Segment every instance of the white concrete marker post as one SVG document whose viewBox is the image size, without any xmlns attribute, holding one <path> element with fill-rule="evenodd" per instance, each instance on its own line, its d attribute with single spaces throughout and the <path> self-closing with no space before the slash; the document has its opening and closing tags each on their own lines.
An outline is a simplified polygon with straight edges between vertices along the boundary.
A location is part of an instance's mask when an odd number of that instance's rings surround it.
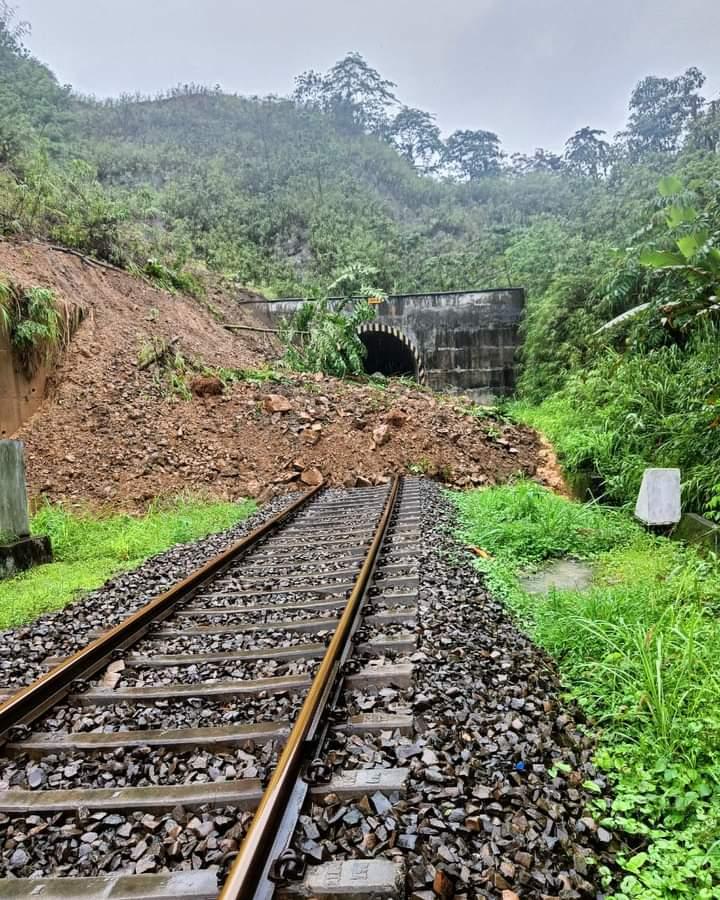
<svg viewBox="0 0 720 900">
<path fill-rule="evenodd" d="M 635 517 L 649 526 L 666 526 L 676 524 L 681 520 L 681 474 L 679 469 L 673 468 L 651 468 L 645 470 L 635 510 Z"/>
</svg>

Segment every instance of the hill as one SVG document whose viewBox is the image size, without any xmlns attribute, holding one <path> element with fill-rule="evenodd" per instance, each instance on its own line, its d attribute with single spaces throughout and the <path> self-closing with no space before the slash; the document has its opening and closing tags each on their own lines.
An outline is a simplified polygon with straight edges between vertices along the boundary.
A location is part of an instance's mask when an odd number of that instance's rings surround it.
<svg viewBox="0 0 720 900">
<path fill-rule="evenodd" d="M 369 124 L 366 111 L 377 99 L 376 74 L 352 53 L 327 75 L 326 95 L 244 99 L 191 84 L 154 99 L 131 97 L 102 102 L 78 96 L 59 85 L 49 69 L 27 55 L 18 37 L 0 44 L 0 106 L 0 133 L 6 136 L 0 187 L 0 226 L 6 232 L 41 234 L 127 267 L 156 256 L 173 269 L 205 265 L 274 296 L 318 291 L 355 261 L 378 269 L 380 286 L 395 292 L 492 286 L 521 280 L 526 275 L 507 252 L 527 228 L 550 217 L 584 240 L 599 230 L 619 238 L 633 225 L 622 190 L 569 168 L 558 171 L 536 160 L 500 169 L 501 152 L 492 141 L 459 148 L 452 138 L 443 144 L 429 114 L 403 107 L 395 116 L 383 107 Z M 343 85 L 349 78 L 358 95 L 336 97 L 333 78 Z"/>
<path fill-rule="evenodd" d="M 270 296 L 320 293 L 354 262 L 375 270 L 376 285 L 389 291 L 485 288 L 505 282 L 528 288 L 521 394 L 533 405 L 553 401 L 541 414 L 519 410 L 557 437 L 566 465 L 590 477 L 613 502 L 631 502 L 646 465 L 679 465 L 687 474 L 686 497 L 694 508 L 711 513 L 719 501 L 720 463 L 712 368 L 720 274 L 720 216 L 716 191 L 720 173 L 720 102 L 702 96 L 704 77 L 695 67 L 673 77 L 647 76 L 630 93 L 627 128 L 613 138 L 588 125 L 569 137 L 563 156 L 539 148 L 532 156 L 505 156 L 499 136 L 477 128 L 442 137 L 429 113 L 402 105 L 390 83 L 352 52 L 325 73 L 300 74 L 292 98 L 244 98 L 195 85 L 182 86 L 154 99 L 130 96 L 103 102 L 75 94 L 28 54 L 5 5 L 0 7 L 0 153 L 0 232 L 7 236 L 38 237 L 57 242 L 201 298 L 206 280 L 221 275 L 229 285 L 257 289 Z M 599 331 L 605 323 L 639 306 L 643 311 L 608 331 Z M 648 388 L 648 373 L 663 386 L 661 391 Z"/>
</svg>

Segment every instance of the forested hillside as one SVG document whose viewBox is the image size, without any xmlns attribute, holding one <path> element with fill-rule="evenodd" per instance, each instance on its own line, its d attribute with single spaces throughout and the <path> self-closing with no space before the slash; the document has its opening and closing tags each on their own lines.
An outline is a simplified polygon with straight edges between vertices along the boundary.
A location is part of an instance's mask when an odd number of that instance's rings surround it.
<svg viewBox="0 0 720 900">
<path fill-rule="evenodd" d="M 76 95 L 23 48 L 23 31 L 6 5 L 0 3 L 0 231 L 7 236 L 42 236 L 185 289 L 200 291 L 202 269 L 215 270 L 271 296 L 319 292 L 354 262 L 377 270 L 377 286 L 394 291 L 523 285 L 529 291 L 522 393 L 529 402 L 518 411 L 552 433 L 569 467 L 595 475 L 613 501 L 629 501 L 645 464 L 682 465 L 689 502 L 707 512 L 719 503 L 720 455 L 716 385 L 717 334 L 713 319 L 720 268 L 720 103 L 703 98 L 704 75 L 694 68 L 674 78 L 648 76 L 630 91 L 627 129 L 612 138 L 590 125 L 569 136 L 562 156 L 540 148 L 531 156 L 504 154 L 500 137 L 486 130 L 461 130 L 443 139 L 430 113 L 402 105 L 397 89 L 352 52 L 325 74 L 303 73 L 290 97 L 246 98 L 187 84 L 154 99 L 132 96 L 103 101 Z M 643 311 L 598 334 L 604 322 L 645 303 Z"/>
</svg>

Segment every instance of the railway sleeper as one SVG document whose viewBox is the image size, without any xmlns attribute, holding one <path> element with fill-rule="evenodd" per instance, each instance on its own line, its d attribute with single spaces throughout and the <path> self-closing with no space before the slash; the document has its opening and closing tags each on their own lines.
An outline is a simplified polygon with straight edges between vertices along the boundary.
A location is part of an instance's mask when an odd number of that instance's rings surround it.
<svg viewBox="0 0 720 900">
<path fill-rule="evenodd" d="M 217 900 L 218 890 L 217 884 L 218 868 L 214 866 L 207 869 L 192 871 L 178 871 L 164 874 L 120 875 L 83 877 L 27 879 L 0 879 L 0 900 L 76 900 L 81 897 L 85 900 Z"/>
<path fill-rule="evenodd" d="M 223 700 L 241 696 L 256 696 L 262 694 L 294 691 L 308 689 L 312 679 L 309 675 L 282 676 L 253 680 L 232 680 L 191 684 L 147 685 L 139 688 L 93 689 L 71 697 L 71 702 L 83 706 L 116 704 L 126 702 L 142 705 L 149 705 L 157 702 L 198 698 Z M 412 684 L 412 665 L 408 663 L 370 665 L 344 678 L 347 689 L 361 689 L 367 692 L 375 692 L 387 687 L 405 689 Z"/>
<path fill-rule="evenodd" d="M 232 614 L 242 615 L 244 613 L 274 613 L 280 608 L 287 612 L 298 611 L 315 611 L 339 609 L 345 606 L 348 597 L 343 595 L 321 600 L 310 600 L 306 602 L 287 604 L 247 606 L 222 606 L 214 607 L 210 606 L 188 607 L 177 612 L 178 617 L 201 618 Z M 373 595 L 373 602 L 381 602 L 388 607 L 418 604 L 418 593 L 406 593 L 394 592 L 385 594 Z"/>
<path fill-rule="evenodd" d="M 367 548 L 362 546 L 342 550 L 341 555 L 331 552 L 327 554 L 329 560 L 336 563 L 353 562 L 366 556 Z M 311 562 L 319 562 L 318 553 L 322 553 L 324 548 L 305 545 L 302 549 L 298 547 L 298 552 L 292 554 L 293 562 L 305 563 L 305 556 Z M 262 564 L 262 567 L 268 567 L 278 562 L 279 554 L 274 551 L 269 553 L 255 554 L 248 557 L 249 562 Z M 245 566 L 243 571 L 262 568 L 258 566 Z"/>
<path fill-rule="evenodd" d="M 370 898 L 377 900 L 384 898 L 396 898 L 404 896 L 405 869 L 402 864 L 382 859 L 354 860 L 331 862 L 309 867 L 302 881 L 288 883 L 279 887 L 275 894 L 275 900 L 296 900 L 301 897 L 329 900 L 350 900 Z"/>
<path fill-rule="evenodd" d="M 205 635 L 230 634 L 275 631 L 303 632 L 312 633 L 329 630 L 337 623 L 337 617 L 325 617 L 323 618 L 275 620 L 248 624 L 233 622 L 217 625 L 160 628 L 152 634 L 154 638 L 174 638 L 188 635 L 201 637 Z M 391 611 L 365 616 L 363 620 L 366 624 L 379 625 L 393 623 L 409 623 L 415 619 L 416 609 L 398 611 Z"/>
<path fill-rule="evenodd" d="M 270 660 L 315 659 L 323 657 L 327 646 L 323 644 L 301 644 L 285 648 L 270 648 L 257 650 L 223 651 L 212 653 L 186 654 L 155 654 L 150 656 L 141 654 L 129 654 L 124 658 L 127 668 L 165 668 L 194 665 L 205 663 L 226 663 L 247 661 Z M 379 655 L 388 650 L 395 653 L 412 650 L 415 646 L 415 634 L 409 633 L 390 637 L 378 636 L 358 646 L 357 652 L 362 655 Z"/>
<path fill-rule="evenodd" d="M 0 792 L 0 812 L 6 815 L 88 811 L 92 812 L 147 811 L 170 811 L 177 806 L 189 809 L 232 806 L 249 811 L 255 810 L 263 795 L 263 783 L 258 779 L 239 779 L 230 781 L 180 785 L 122 788 L 105 788 L 33 791 L 15 790 Z M 336 775 L 328 782 L 312 786 L 310 792 L 313 799 L 322 800 L 333 793 L 342 801 L 352 801 L 379 792 L 395 802 L 405 793 L 409 769 L 356 769 Z"/>
<path fill-rule="evenodd" d="M 107 732 L 63 732 L 33 733 L 28 739 L 6 745 L 5 752 L 12 754 L 27 753 L 35 757 L 54 752 L 104 752 L 118 750 L 130 750 L 147 747 L 159 747 L 180 751 L 194 750 L 201 746 L 204 750 L 213 751 L 244 745 L 250 741 L 259 745 L 274 741 L 284 742 L 291 728 L 289 722 L 271 721 L 240 725 L 171 729 L 134 730 Z"/>
<path fill-rule="evenodd" d="M 284 661 L 301 658 L 310 659 L 323 657 L 326 648 L 324 644 L 299 644 L 285 648 L 273 648 L 199 654 L 159 654 L 147 655 L 139 653 L 135 654 L 131 653 L 123 657 L 126 668 L 165 668 L 206 663 L 227 663 L 247 661 L 270 660 Z M 49 669 L 61 662 L 58 658 L 49 658 L 44 663 Z"/>
<path fill-rule="evenodd" d="M 346 604 L 372 531 L 389 495 L 385 485 L 368 493 L 355 505 L 331 493 L 319 498 L 276 536 L 267 538 L 246 554 L 247 566 L 239 560 L 216 579 L 212 588 L 230 586 L 229 590 L 200 591 L 178 614 L 186 617 L 241 616 L 250 610 L 272 612 L 341 610 Z M 178 805 L 189 808 L 228 806 L 253 811 L 263 795 L 263 784 L 255 778 L 228 781 L 149 787 L 43 790 L 12 789 L 0 793 L 0 811 L 8 815 L 40 811 L 171 810 Z M 291 731 L 288 721 L 273 721 L 230 726 L 142 730 L 117 732 L 37 733 L 6 747 L 9 752 L 36 755 L 73 751 L 85 754 L 142 747 L 165 747 L 176 750 L 217 749 L 253 742 L 283 744 Z M 407 482 L 392 519 L 368 597 L 369 613 L 362 624 L 372 629 L 415 624 L 417 616 L 419 521 L 421 509 L 413 482 Z M 122 661 L 129 669 L 158 668 L 239 661 L 316 659 L 325 655 L 326 644 L 302 644 L 289 647 L 203 653 L 153 654 L 155 638 L 292 630 L 314 633 L 335 626 L 335 617 L 317 618 L 262 623 L 212 624 L 183 629 L 166 626 L 152 633 L 134 653 L 127 653 Z M 312 680 L 311 673 L 267 678 L 91 690 L 70 698 L 84 706 L 194 698 L 221 699 L 308 688 Z M 287 896 L 392 897 L 402 893 L 402 867 L 382 860 L 354 860 L 314 867 L 303 882 L 287 887 Z M 344 680 L 346 691 L 378 692 L 390 686 L 404 690 L 412 685 L 412 666 L 403 656 L 415 650 L 415 633 L 402 629 L 361 641 L 355 648 L 356 658 L 368 657 L 376 660 Z M 337 771 L 328 783 L 311 787 L 311 797 L 320 801 L 331 794 L 347 802 L 381 792 L 396 804 L 405 791 L 408 769 L 357 769 Z M 363 712 L 331 727 L 347 735 L 410 735 L 415 731 L 411 710 L 402 703 L 384 712 Z M 153 876 L 107 877 L 115 893 L 98 895 L 136 900 L 144 896 L 164 899 L 167 886 Z M 317 571 L 324 561 L 316 556 L 331 546 L 337 552 L 326 562 L 337 567 L 331 572 Z M 91 879 L 71 879 L 83 882 L 82 896 L 92 896 Z M 157 894 L 138 894 L 139 877 Z M 258 605 L 235 605 L 235 600 L 261 601 Z M 202 896 L 203 885 L 197 880 L 193 897 Z M 172 900 L 181 900 L 183 887 L 178 884 Z M 315 569 L 307 574 L 300 569 L 305 561 Z M 272 578 L 289 583 L 274 587 Z M 233 603 L 214 608 L 212 601 Z M 324 584 L 304 584 L 309 578 Z M 401 658 L 388 664 L 387 656 Z M 217 896 L 216 881 L 211 896 Z M 63 900 L 73 895 L 61 892 Z"/>
<path fill-rule="evenodd" d="M 345 579 L 352 578 L 357 575 L 361 565 L 347 566 L 336 570 L 317 572 L 317 571 L 280 574 L 275 576 L 280 583 L 276 589 L 280 591 L 284 585 L 289 589 L 291 585 L 304 584 L 307 580 L 316 581 L 321 577 L 323 582 L 335 579 Z M 241 573 L 234 576 L 229 574 L 216 580 L 216 584 L 220 586 L 229 585 L 233 587 L 241 586 L 246 589 L 252 587 L 252 580 L 258 581 Z M 262 587 L 266 587 L 265 582 L 273 579 L 273 572 L 268 572 L 262 579 Z M 287 584 L 283 585 L 284 580 Z"/>
<path fill-rule="evenodd" d="M 292 587 L 268 589 L 234 590 L 216 591 L 203 593 L 203 596 L 183 609 L 192 609 L 195 604 L 203 604 L 212 599 L 233 598 L 243 599 L 272 596 L 281 596 L 285 597 L 297 594 L 347 594 L 352 590 L 354 582 L 350 581 L 346 581 L 339 583 L 316 585 L 307 585 Z"/>
<path fill-rule="evenodd" d="M 258 575 L 262 577 L 268 577 L 296 575 L 302 571 L 301 566 L 312 566 L 312 572 L 317 578 L 318 572 L 318 567 L 324 560 L 318 556 L 319 551 L 313 548 L 303 555 L 307 557 L 300 559 L 294 553 L 290 559 L 281 559 L 276 555 L 265 557 L 262 564 L 242 567 L 237 577 L 245 577 Z M 406 550 L 389 547 L 386 556 L 386 564 L 415 561 L 416 555 L 416 547 Z M 353 568 L 358 568 L 364 560 L 366 554 L 362 549 L 354 553 L 339 557 L 331 556 L 327 560 L 339 565 L 347 565 Z M 227 574 L 233 578 L 232 569 Z M 252 561 L 256 562 L 253 556 Z"/>
</svg>

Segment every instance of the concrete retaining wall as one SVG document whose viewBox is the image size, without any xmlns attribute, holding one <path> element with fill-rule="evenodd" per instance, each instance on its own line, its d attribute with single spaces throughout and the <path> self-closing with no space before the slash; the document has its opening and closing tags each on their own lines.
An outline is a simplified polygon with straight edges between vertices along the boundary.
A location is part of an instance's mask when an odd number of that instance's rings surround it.
<svg viewBox="0 0 720 900">
<path fill-rule="evenodd" d="M 7 438 L 16 433 L 23 423 L 29 419 L 41 405 L 45 397 L 48 372 L 45 367 L 41 367 L 31 380 L 26 377 L 13 354 L 8 334 L 0 331 L 0 438 Z"/>
</svg>

